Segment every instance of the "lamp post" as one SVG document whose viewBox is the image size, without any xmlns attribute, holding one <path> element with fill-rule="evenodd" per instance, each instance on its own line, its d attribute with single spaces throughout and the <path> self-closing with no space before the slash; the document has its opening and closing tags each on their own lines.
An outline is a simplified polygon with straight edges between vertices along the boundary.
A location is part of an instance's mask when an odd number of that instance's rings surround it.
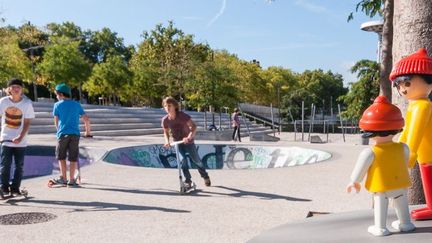
<svg viewBox="0 0 432 243">
<path fill-rule="evenodd" d="M 381 54 L 382 46 L 382 37 L 383 25 L 383 21 L 381 20 L 379 21 L 372 21 L 366 22 L 361 25 L 361 30 L 371 32 L 378 34 L 378 38 L 377 55 L 377 61 L 380 65 L 382 60 L 382 57 L 381 59 L 382 53 Z M 369 139 L 367 138 L 362 138 L 362 145 L 366 145 L 369 144 Z"/>
<path fill-rule="evenodd" d="M 377 53 L 377 62 L 380 63 L 381 63 L 381 56 L 382 40 L 383 22 L 382 20 L 378 21 L 369 21 L 362 24 L 360 28 L 364 31 L 373 32 L 377 34 L 378 34 L 379 41 L 378 39 Z"/>
<path fill-rule="evenodd" d="M 277 88 L 277 94 L 278 110 L 278 117 L 279 133 L 280 135 L 281 129 L 281 122 L 280 107 L 281 104 L 280 99 L 280 93 L 281 85 L 282 84 L 278 83 Z"/>
<path fill-rule="evenodd" d="M 215 109 L 215 81 L 213 77 L 211 81 L 212 85 L 212 92 L 211 96 L 212 102 L 211 108 L 212 107 L 211 113 L 212 111 L 212 123 L 209 127 L 209 130 L 218 130 L 216 126 L 215 125 L 215 113 L 214 115 Z M 211 58 L 213 64 L 214 62 L 214 53 L 215 52 L 211 51 Z"/>
</svg>

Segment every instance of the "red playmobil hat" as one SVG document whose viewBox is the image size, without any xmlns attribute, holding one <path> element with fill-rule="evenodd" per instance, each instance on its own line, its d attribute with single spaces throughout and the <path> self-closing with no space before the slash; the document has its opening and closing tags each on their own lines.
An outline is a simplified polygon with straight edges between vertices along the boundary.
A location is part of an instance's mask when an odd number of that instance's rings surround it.
<svg viewBox="0 0 432 243">
<path fill-rule="evenodd" d="M 397 76 L 411 74 L 421 74 L 432 75 L 432 58 L 428 56 L 427 52 L 425 48 L 420 48 L 417 52 L 406 57 L 397 62 L 393 68 L 390 74 L 390 80 L 393 81 L 395 80 Z"/>
<path fill-rule="evenodd" d="M 382 96 L 378 96 L 374 101 L 374 103 L 365 110 L 363 114 L 359 123 L 360 128 L 365 131 L 386 131 L 399 130 L 403 128 L 404 124 L 404 120 L 401 112 L 399 108 L 388 101 L 386 97 Z"/>
</svg>

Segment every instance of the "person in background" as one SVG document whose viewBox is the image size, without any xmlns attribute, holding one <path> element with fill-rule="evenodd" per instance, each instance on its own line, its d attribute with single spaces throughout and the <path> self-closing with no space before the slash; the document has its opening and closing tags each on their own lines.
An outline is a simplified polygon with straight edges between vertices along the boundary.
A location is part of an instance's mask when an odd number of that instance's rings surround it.
<svg viewBox="0 0 432 243">
<path fill-rule="evenodd" d="M 239 108 L 235 108 L 233 113 L 232 116 L 232 125 L 234 129 L 232 136 L 232 140 L 235 141 L 238 139 L 239 142 L 241 142 L 240 129 Z"/>
</svg>

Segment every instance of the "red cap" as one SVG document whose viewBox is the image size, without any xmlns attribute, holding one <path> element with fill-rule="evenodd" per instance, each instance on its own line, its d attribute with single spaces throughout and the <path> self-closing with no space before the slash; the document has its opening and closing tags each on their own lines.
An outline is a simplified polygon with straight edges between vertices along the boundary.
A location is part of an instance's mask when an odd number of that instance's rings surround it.
<svg viewBox="0 0 432 243">
<path fill-rule="evenodd" d="M 390 74 L 390 80 L 393 81 L 395 80 L 397 76 L 411 74 L 421 74 L 432 75 L 432 58 L 429 57 L 425 48 L 420 48 L 417 52 L 400 60 L 393 68 Z"/>
<path fill-rule="evenodd" d="M 404 124 L 404 120 L 401 113 L 400 109 L 396 106 L 390 103 L 385 96 L 378 96 L 374 101 L 374 103 L 365 110 L 363 114 L 359 123 L 360 128 L 365 131 L 382 131 L 399 130 L 403 128 Z"/>
</svg>

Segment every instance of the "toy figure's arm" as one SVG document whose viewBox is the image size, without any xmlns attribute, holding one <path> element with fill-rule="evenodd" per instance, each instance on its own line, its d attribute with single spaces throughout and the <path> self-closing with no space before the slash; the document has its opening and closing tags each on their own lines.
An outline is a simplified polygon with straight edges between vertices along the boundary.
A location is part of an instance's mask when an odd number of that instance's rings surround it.
<svg viewBox="0 0 432 243">
<path fill-rule="evenodd" d="M 408 145 L 404 143 L 401 144 L 403 144 L 404 152 L 404 156 L 407 166 L 409 166 L 410 151 Z"/>
<path fill-rule="evenodd" d="M 350 184 L 347 187 L 347 192 L 350 193 L 352 189 L 355 189 L 357 193 L 360 191 L 360 182 L 362 181 L 366 174 L 374 159 L 374 154 L 372 148 L 368 148 L 363 150 L 360 154 L 358 158 L 355 166 L 350 178 L 351 180 Z"/>
<path fill-rule="evenodd" d="M 413 107 L 410 119 L 407 119 L 406 124 L 405 131 L 403 132 L 403 136 L 400 137 L 399 141 L 407 144 L 410 150 L 409 166 L 410 168 L 414 167 L 417 157 L 417 151 L 419 147 L 421 141 L 424 135 L 424 132 L 428 122 L 431 115 L 431 108 L 429 103 L 423 103 Z"/>
</svg>

